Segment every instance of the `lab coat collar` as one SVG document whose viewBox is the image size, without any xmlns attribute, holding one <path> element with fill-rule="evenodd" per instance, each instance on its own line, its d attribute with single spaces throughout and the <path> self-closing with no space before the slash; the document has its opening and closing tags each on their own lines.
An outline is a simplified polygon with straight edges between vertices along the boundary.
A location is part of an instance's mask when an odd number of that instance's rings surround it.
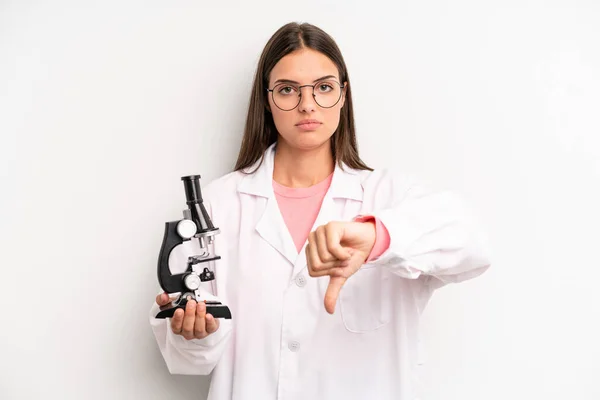
<svg viewBox="0 0 600 400">
<path fill-rule="evenodd" d="M 263 161 L 258 161 L 246 170 L 255 172 L 244 176 L 238 185 L 238 192 L 268 198 L 274 198 L 273 181 L 274 157 L 277 143 L 273 143 L 264 153 Z M 335 169 L 333 175 L 329 190 L 329 194 L 331 198 L 341 198 L 362 201 L 363 197 L 363 190 L 358 171 L 350 168 L 346 165 L 342 163 L 342 168 L 336 163 Z"/>
<path fill-rule="evenodd" d="M 275 149 L 275 143 L 265 151 L 263 163 L 256 170 L 257 163 L 248 170 L 256 172 L 244 176 L 238 186 L 238 192 L 266 198 L 266 205 L 264 213 L 257 222 L 256 229 L 261 237 L 283 255 L 293 267 L 293 276 L 306 267 L 306 258 L 304 250 L 298 252 L 290 233 L 280 212 L 273 188 L 273 173 Z M 316 220 L 313 226 L 313 231 L 317 226 L 327 223 L 328 221 L 341 218 L 340 211 L 335 204 L 334 199 L 339 198 L 363 201 L 363 189 L 358 172 L 347 167 L 341 168 L 336 165 L 329 189 L 326 193 Z"/>
</svg>

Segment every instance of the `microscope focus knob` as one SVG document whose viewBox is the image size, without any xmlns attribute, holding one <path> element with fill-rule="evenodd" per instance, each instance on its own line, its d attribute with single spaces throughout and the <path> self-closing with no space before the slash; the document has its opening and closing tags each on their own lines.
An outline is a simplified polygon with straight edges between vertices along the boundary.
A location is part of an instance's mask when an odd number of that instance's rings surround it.
<svg viewBox="0 0 600 400">
<path fill-rule="evenodd" d="M 197 275 L 192 273 L 192 274 L 187 275 L 184 279 L 184 283 L 187 288 L 191 290 L 196 290 L 200 287 L 201 281 L 200 277 Z"/>
<path fill-rule="evenodd" d="M 182 219 L 177 225 L 177 233 L 184 239 L 189 239 L 193 237 L 196 233 L 197 229 L 196 225 L 192 220 L 186 219 Z"/>
</svg>

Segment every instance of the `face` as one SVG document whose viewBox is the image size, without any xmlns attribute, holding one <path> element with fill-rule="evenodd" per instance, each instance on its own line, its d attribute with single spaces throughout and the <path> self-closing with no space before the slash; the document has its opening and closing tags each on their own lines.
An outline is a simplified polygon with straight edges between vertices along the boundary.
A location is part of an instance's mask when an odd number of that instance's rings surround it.
<svg viewBox="0 0 600 400">
<path fill-rule="evenodd" d="M 326 55 L 310 49 L 302 49 L 287 55 L 278 62 L 270 73 L 269 88 L 275 90 L 268 94 L 269 109 L 273 116 L 274 122 L 279 135 L 279 142 L 297 149 L 309 150 L 328 145 L 331 137 L 337 128 L 340 120 L 340 112 L 345 100 L 345 86 L 342 90 L 338 71 L 336 66 Z M 313 84 L 316 84 L 313 97 Z"/>
</svg>

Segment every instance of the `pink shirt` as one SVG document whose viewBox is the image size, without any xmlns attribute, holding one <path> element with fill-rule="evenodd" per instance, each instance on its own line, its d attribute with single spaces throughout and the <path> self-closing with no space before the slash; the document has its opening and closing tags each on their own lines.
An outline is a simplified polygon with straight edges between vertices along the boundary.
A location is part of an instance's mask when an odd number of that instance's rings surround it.
<svg viewBox="0 0 600 400">
<path fill-rule="evenodd" d="M 332 173 L 324 180 L 312 186 L 305 188 L 292 188 L 281 185 L 273 180 L 273 187 L 280 211 L 296 246 L 298 253 L 302 249 L 315 222 L 321 207 L 322 202 L 325 195 L 329 188 L 333 175 Z M 356 216 L 354 220 L 360 222 L 374 221 L 376 225 L 376 242 L 367 260 L 370 261 L 380 256 L 389 247 L 390 239 L 388 231 L 380 220 L 370 215 Z"/>
</svg>

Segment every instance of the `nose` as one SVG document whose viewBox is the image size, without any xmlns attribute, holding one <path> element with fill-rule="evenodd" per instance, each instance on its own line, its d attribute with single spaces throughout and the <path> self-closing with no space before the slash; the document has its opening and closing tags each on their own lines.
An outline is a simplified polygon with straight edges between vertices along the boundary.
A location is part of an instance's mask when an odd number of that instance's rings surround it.
<svg viewBox="0 0 600 400">
<path fill-rule="evenodd" d="M 313 86 L 306 86 L 299 89 L 301 94 L 300 97 L 300 102 L 298 108 L 300 112 L 314 112 L 317 105 L 313 96 Z M 304 91 L 302 94 L 302 89 Z"/>
</svg>

